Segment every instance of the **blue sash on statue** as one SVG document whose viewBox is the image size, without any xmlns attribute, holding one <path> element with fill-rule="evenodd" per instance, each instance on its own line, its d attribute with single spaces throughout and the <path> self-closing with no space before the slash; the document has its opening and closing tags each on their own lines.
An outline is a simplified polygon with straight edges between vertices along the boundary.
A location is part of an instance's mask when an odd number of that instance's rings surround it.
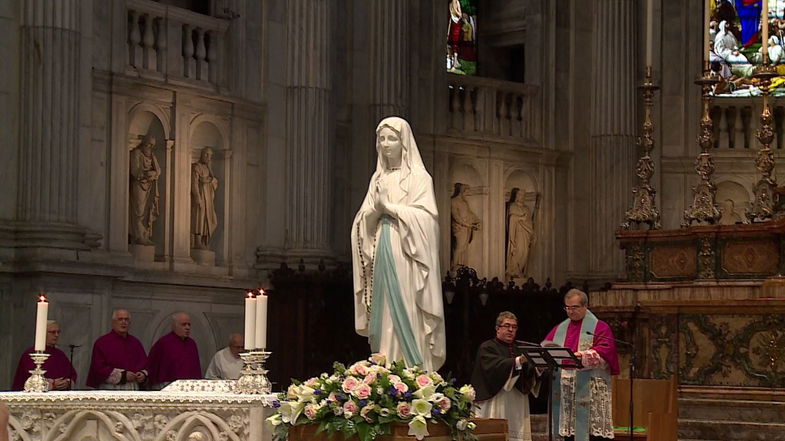
<svg viewBox="0 0 785 441">
<path fill-rule="evenodd" d="M 390 233 L 390 217 L 385 215 L 381 217 L 382 228 L 377 245 L 373 271 L 373 293 L 369 336 L 371 349 L 376 352 L 380 351 L 382 328 L 382 313 L 386 301 L 389 300 L 388 308 L 390 312 L 395 333 L 404 355 L 407 366 L 422 365 L 422 357 L 416 344 L 415 339 L 405 306 L 401 297 L 400 284 L 398 278 L 391 246 Z"/>
<path fill-rule="evenodd" d="M 590 434 L 590 385 L 592 376 L 605 378 L 610 385 L 610 379 L 607 371 L 603 369 L 592 369 L 590 370 L 580 370 L 576 373 L 574 386 L 575 390 L 575 418 L 574 427 L 575 441 L 588 441 Z M 594 336 L 587 334 L 587 331 L 594 333 L 598 320 L 592 312 L 588 311 L 581 324 L 578 346 L 578 351 L 590 349 Z M 553 375 L 552 384 L 552 402 L 551 415 L 560 415 L 561 403 L 561 373 L 558 369 Z M 570 320 L 566 319 L 557 328 L 553 341 L 560 346 L 564 346 Z M 559 437 L 559 424 L 553 424 L 553 437 Z M 572 397 L 563 397 L 567 399 Z"/>
</svg>

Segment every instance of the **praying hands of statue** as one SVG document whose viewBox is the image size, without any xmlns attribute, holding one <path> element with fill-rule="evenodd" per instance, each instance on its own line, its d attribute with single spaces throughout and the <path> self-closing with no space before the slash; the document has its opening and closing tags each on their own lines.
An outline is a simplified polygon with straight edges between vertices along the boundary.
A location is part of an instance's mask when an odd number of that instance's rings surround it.
<svg viewBox="0 0 785 441">
<path fill-rule="evenodd" d="M 389 199 L 388 189 L 384 186 L 377 183 L 376 188 L 376 195 L 375 208 L 378 213 L 382 214 L 386 214 L 395 217 L 395 213 Z"/>
</svg>

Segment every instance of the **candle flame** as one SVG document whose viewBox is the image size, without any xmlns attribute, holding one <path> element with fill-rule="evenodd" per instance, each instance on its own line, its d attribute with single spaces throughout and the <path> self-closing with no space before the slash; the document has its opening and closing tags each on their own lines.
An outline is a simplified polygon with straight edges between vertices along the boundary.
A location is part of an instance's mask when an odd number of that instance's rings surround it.
<svg viewBox="0 0 785 441">
<path fill-rule="evenodd" d="M 255 297 L 254 292 L 249 290 L 247 293 L 247 297 L 249 298 L 253 298 Z"/>
<path fill-rule="evenodd" d="M 47 302 L 46 295 L 42 293 L 40 294 L 39 295 L 39 302 Z"/>
<path fill-rule="evenodd" d="M 262 288 L 259 289 L 259 294 L 261 295 L 265 295 L 266 293 L 264 289 Z"/>
</svg>

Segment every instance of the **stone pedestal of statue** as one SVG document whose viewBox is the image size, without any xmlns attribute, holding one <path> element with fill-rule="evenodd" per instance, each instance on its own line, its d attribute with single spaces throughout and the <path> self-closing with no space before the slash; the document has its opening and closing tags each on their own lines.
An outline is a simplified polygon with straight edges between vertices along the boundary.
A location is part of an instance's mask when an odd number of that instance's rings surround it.
<svg viewBox="0 0 785 441">
<path fill-rule="evenodd" d="M 207 266 L 215 266 L 215 252 L 211 250 L 207 249 L 203 249 L 191 248 L 191 257 L 197 264 Z"/>
<path fill-rule="evenodd" d="M 155 252 L 155 246 L 153 245 L 129 244 L 129 250 L 134 257 L 134 260 L 138 262 L 154 262 Z"/>
</svg>

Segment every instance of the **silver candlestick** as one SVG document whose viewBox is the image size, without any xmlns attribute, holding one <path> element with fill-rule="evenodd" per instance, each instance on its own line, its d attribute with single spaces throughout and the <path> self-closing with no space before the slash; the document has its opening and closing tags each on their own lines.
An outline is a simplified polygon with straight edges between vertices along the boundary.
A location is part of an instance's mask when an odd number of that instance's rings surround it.
<svg viewBox="0 0 785 441">
<path fill-rule="evenodd" d="M 265 368 L 265 363 L 271 354 L 263 349 L 258 351 L 252 351 L 241 353 L 240 356 L 243 360 L 244 364 L 242 369 L 240 378 L 236 381 L 235 392 L 241 394 L 267 394 L 271 393 L 272 388 L 269 380 L 266 375 L 268 371 Z"/>
<path fill-rule="evenodd" d="M 48 382 L 44 376 L 46 371 L 41 368 L 50 355 L 41 351 L 37 351 L 29 354 L 35 364 L 35 368 L 29 372 L 31 375 L 26 381 L 24 385 L 24 392 L 47 392 L 49 388 Z"/>
</svg>

